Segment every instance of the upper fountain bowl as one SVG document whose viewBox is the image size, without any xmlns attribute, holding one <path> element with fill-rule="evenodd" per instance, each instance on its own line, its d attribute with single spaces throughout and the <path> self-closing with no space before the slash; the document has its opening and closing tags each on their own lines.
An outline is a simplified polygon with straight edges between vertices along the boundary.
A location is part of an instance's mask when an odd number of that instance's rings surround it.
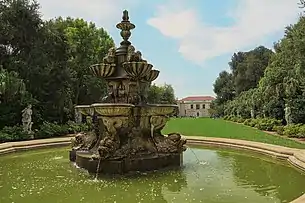
<svg viewBox="0 0 305 203">
<path fill-rule="evenodd" d="M 96 77 L 100 77 L 104 78 L 109 77 L 114 73 L 116 65 L 114 64 L 110 64 L 100 63 L 102 64 L 97 64 L 90 66 L 90 68 L 94 75 L 98 76 Z"/>
<path fill-rule="evenodd" d="M 132 78 L 135 79 L 139 79 L 144 77 L 147 76 L 152 69 L 153 65 L 148 63 L 144 61 L 140 61 L 142 62 L 127 62 L 123 63 L 123 67 L 128 75 Z"/>
<path fill-rule="evenodd" d="M 158 70 L 152 70 L 150 71 L 149 71 L 147 75 L 143 78 L 146 78 L 144 79 L 150 82 L 154 81 L 159 75 L 160 71 Z"/>
</svg>

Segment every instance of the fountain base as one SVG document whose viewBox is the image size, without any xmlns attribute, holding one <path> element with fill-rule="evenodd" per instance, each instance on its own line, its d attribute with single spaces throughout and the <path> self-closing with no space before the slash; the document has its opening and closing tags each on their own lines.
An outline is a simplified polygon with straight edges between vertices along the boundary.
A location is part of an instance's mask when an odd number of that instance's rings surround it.
<svg viewBox="0 0 305 203">
<path fill-rule="evenodd" d="M 101 161 L 99 169 L 97 171 L 99 159 L 92 159 L 92 154 L 87 151 L 80 151 L 70 150 L 70 161 L 74 162 L 75 160 L 77 166 L 87 170 L 90 173 L 96 173 L 96 172 L 104 174 L 123 174 L 131 172 L 135 172 L 139 171 L 141 172 L 150 171 L 167 168 L 178 167 L 182 166 L 183 160 L 183 153 L 166 154 L 152 155 L 142 156 L 138 158 L 126 158 L 115 160 L 105 160 Z"/>
</svg>

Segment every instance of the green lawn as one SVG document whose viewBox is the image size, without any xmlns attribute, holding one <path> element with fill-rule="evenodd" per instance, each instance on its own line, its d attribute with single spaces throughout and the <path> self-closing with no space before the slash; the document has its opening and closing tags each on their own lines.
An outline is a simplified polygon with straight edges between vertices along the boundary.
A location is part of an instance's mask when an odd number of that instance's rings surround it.
<svg viewBox="0 0 305 203">
<path fill-rule="evenodd" d="M 163 131 L 164 135 L 171 132 L 178 132 L 186 136 L 198 136 L 213 137 L 226 138 L 239 139 L 260 142 L 272 144 L 289 147 L 305 149 L 305 144 L 300 143 L 280 136 L 271 135 L 256 129 L 240 124 L 238 124 L 222 120 L 223 119 L 198 118 L 174 118 L 169 121 Z"/>
</svg>

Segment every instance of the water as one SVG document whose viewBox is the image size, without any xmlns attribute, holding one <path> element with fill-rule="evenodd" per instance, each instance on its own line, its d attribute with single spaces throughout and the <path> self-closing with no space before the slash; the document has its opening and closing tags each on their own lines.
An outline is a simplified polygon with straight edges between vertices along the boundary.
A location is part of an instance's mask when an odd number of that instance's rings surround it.
<svg viewBox="0 0 305 203">
<path fill-rule="evenodd" d="M 207 149 L 192 149 L 196 156 L 189 149 L 185 152 L 183 169 L 165 172 L 144 173 L 133 177 L 125 178 L 104 178 L 95 182 L 95 175 L 90 175 L 75 166 L 68 161 L 68 148 L 59 148 L 55 149 L 40 150 L 14 154 L 0 157 L 0 203 L 74 203 L 78 202 L 93 203 L 190 203 L 203 203 L 269 203 L 288 202 L 305 193 L 305 175 L 284 163 L 268 158 L 259 157 L 239 151 Z"/>
</svg>

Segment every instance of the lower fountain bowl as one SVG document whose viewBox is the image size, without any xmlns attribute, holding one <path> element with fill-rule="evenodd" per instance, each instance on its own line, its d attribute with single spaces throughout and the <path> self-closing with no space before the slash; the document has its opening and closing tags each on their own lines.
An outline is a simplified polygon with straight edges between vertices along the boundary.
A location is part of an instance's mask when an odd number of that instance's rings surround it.
<svg viewBox="0 0 305 203">
<path fill-rule="evenodd" d="M 97 172 L 101 174 L 124 174 L 132 172 L 144 172 L 151 171 L 168 168 L 174 168 L 181 167 L 183 162 L 183 154 L 181 153 L 166 154 L 154 155 L 148 155 L 140 157 L 134 158 L 127 158 L 116 160 L 102 160 L 99 166 L 99 160 L 91 158 L 91 153 L 87 151 L 75 151 L 71 150 L 70 153 L 70 159 L 71 161 L 75 160 L 77 166 L 81 168 L 85 169 L 90 173 L 95 173 Z"/>
</svg>

